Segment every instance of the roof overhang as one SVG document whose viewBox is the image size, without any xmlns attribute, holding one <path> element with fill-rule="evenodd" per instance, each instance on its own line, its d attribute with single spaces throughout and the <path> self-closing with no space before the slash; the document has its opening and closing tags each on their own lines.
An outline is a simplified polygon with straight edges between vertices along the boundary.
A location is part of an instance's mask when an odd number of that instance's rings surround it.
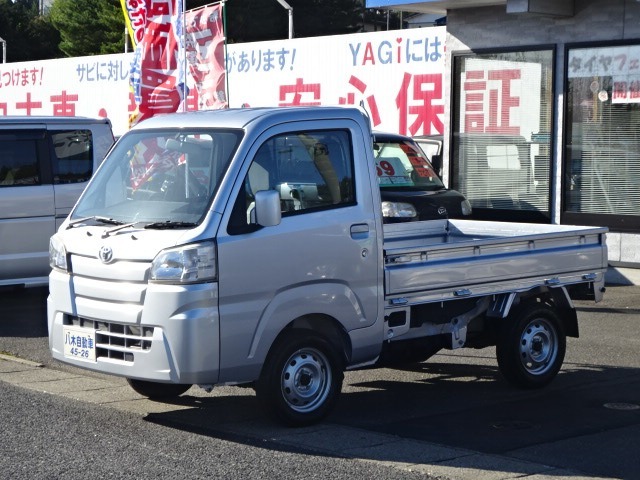
<svg viewBox="0 0 640 480">
<path fill-rule="evenodd" d="M 574 16 L 574 0 L 366 0 L 366 7 L 414 12 L 446 15 L 447 10 L 456 9 L 485 7 L 506 5 L 506 13 L 531 13 L 556 16 Z"/>
<path fill-rule="evenodd" d="M 448 9 L 466 8 L 488 6 L 503 5 L 507 5 L 507 0 L 366 0 L 366 8 L 376 8 L 397 10 L 420 13 L 429 13 L 446 15 Z"/>
</svg>

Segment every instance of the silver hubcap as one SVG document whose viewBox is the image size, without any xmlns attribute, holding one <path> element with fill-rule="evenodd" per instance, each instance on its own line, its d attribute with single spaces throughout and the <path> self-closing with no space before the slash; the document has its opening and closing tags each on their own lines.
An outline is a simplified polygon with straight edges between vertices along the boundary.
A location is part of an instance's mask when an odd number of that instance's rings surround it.
<svg viewBox="0 0 640 480">
<path fill-rule="evenodd" d="M 527 371 L 532 374 L 539 375 L 546 373 L 552 366 L 558 352 L 557 336 L 554 327 L 546 320 L 541 318 L 531 321 L 523 331 L 520 340 L 520 353 L 522 363 Z"/>
<path fill-rule="evenodd" d="M 289 407 L 298 412 L 309 412 L 319 407 L 327 398 L 331 384 L 332 375 L 327 358 L 318 349 L 306 348 L 297 351 L 291 356 L 285 365 L 282 373 L 281 386 L 283 396 Z"/>
</svg>

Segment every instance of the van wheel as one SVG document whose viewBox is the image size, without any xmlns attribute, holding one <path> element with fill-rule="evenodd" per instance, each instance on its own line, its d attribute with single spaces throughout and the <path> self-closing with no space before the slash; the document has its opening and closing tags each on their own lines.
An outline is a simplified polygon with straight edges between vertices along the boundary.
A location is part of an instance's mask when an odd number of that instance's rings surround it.
<svg viewBox="0 0 640 480">
<path fill-rule="evenodd" d="M 556 312 L 548 307 L 536 305 L 523 309 L 504 320 L 503 326 L 497 345 L 497 358 L 499 369 L 507 381 L 516 386 L 524 388 L 538 388 L 549 384 L 555 377 L 561 368 L 566 350 L 566 337 L 562 323 Z"/>
<path fill-rule="evenodd" d="M 127 378 L 127 381 L 133 390 L 143 396 L 153 399 L 177 397 L 186 392 L 192 386 L 189 384 L 182 384 L 164 383 L 138 380 Z"/>
<path fill-rule="evenodd" d="M 257 397 L 270 414 L 277 420 L 285 425 L 299 427 L 316 423 L 325 417 L 333 407 L 340 393 L 343 379 L 343 362 L 335 347 L 323 337 L 310 331 L 292 331 L 284 335 L 272 346 L 261 375 L 256 385 Z"/>
</svg>

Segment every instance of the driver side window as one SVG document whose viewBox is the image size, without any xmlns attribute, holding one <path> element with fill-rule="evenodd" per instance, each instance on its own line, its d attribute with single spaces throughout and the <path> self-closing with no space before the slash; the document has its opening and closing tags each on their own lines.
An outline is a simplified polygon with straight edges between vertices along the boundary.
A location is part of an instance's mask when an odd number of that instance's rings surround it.
<svg viewBox="0 0 640 480">
<path fill-rule="evenodd" d="M 281 209 L 283 217 L 306 213 L 354 204 L 353 166 L 350 136 L 347 131 L 333 130 L 321 130 L 289 133 L 272 137 L 261 146 L 254 158 L 244 181 L 242 190 L 234 205 L 234 209 L 229 227 L 229 234 L 240 233 L 255 230 L 252 220 L 255 194 L 262 190 L 275 190 L 279 193 Z"/>
</svg>

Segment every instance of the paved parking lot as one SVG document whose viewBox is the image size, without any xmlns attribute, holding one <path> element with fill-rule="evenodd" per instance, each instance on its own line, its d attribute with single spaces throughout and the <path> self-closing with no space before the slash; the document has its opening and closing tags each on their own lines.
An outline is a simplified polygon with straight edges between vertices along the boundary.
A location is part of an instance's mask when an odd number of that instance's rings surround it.
<svg viewBox="0 0 640 480">
<path fill-rule="evenodd" d="M 44 299 L 47 291 L 28 290 L 1 294 L 5 310 L 0 326 L 0 351 L 35 363 L 1 360 L 0 381 L 141 414 L 148 420 L 203 435 L 220 436 L 242 442 L 271 442 L 276 449 L 294 445 L 327 454 L 383 463 L 444 478 L 468 479 L 539 478 L 640 478 L 640 456 L 636 455 L 640 437 L 640 286 L 609 287 L 604 302 L 577 301 L 582 338 L 569 340 L 565 367 L 551 386 L 538 391 L 521 391 L 508 386 L 498 375 L 493 350 L 444 352 L 427 362 L 400 370 L 378 369 L 347 373 L 342 396 L 333 414 L 323 424 L 307 429 L 283 429 L 262 416 L 251 388 L 221 387 L 208 394 L 195 386 L 176 403 L 153 402 L 142 398 L 129 389 L 124 380 L 65 367 L 50 358 L 47 347 Z"/>
</svg>

